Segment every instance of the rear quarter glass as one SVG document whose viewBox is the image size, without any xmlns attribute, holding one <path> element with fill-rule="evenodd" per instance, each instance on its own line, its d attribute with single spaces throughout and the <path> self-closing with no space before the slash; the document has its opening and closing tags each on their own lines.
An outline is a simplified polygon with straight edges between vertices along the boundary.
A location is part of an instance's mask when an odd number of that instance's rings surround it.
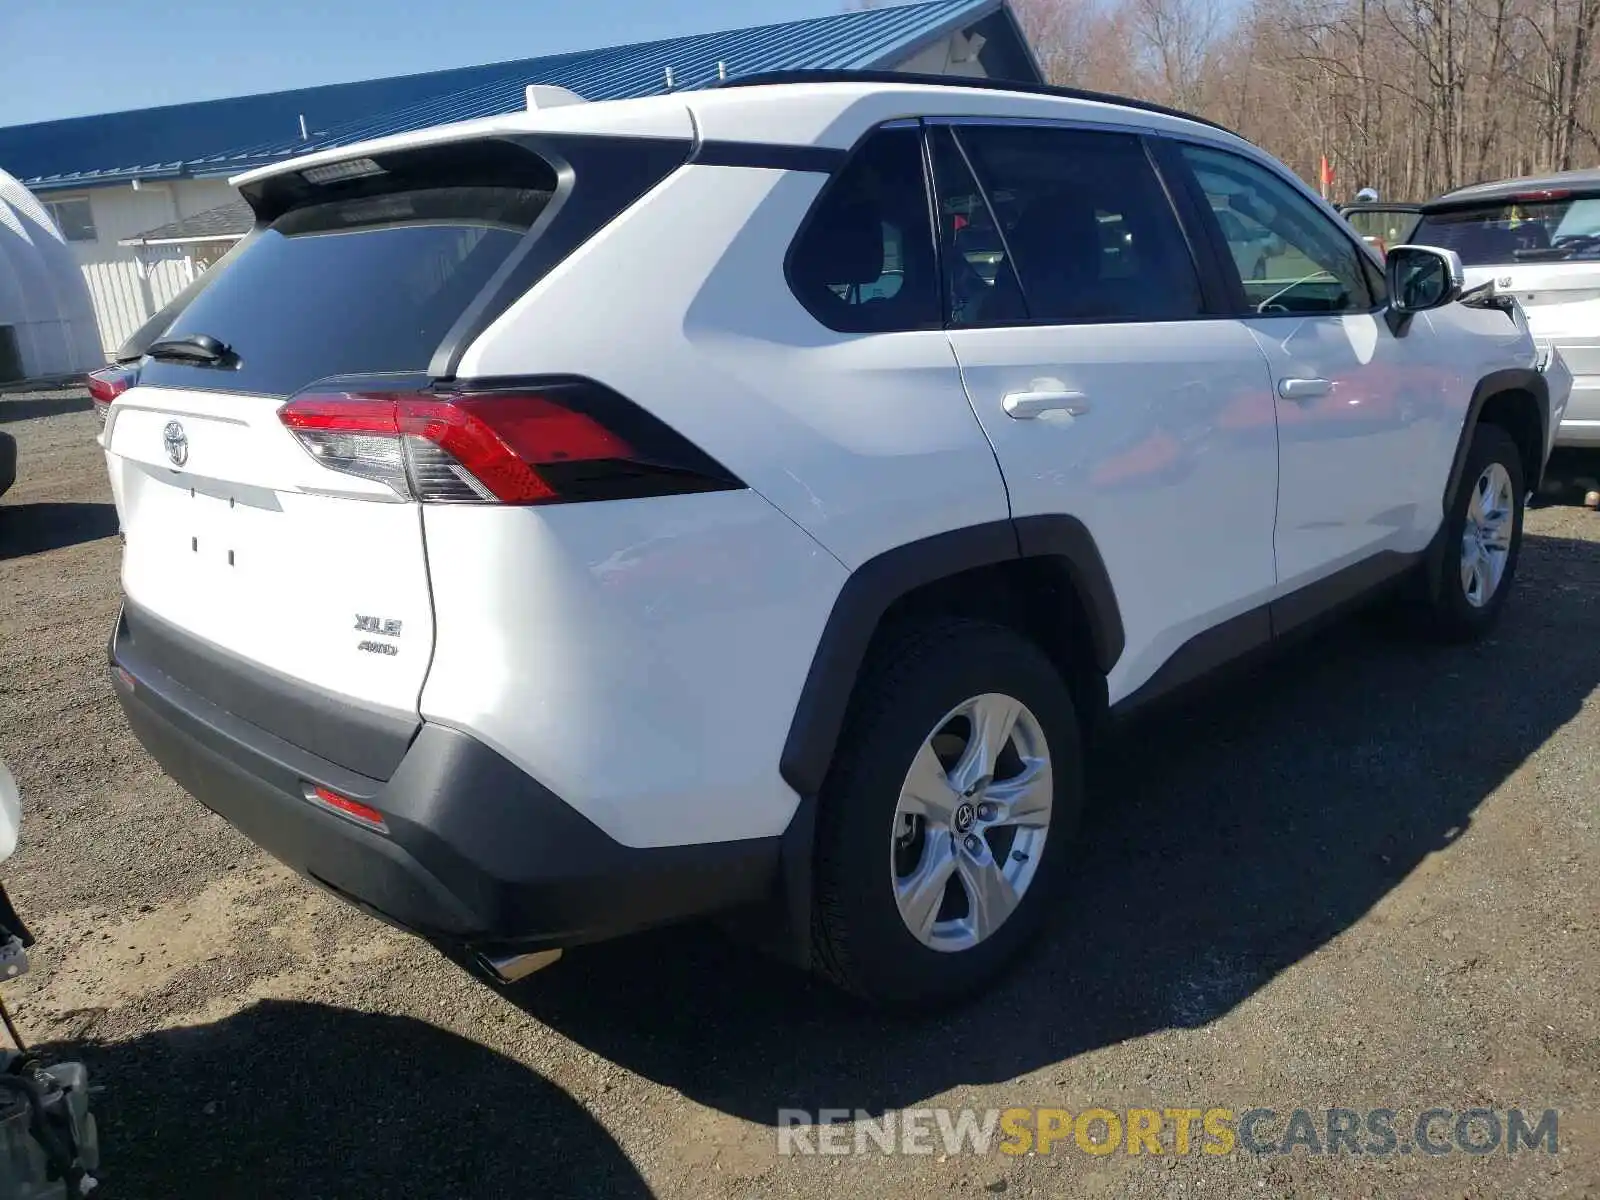
<svg viewBox="0 0 1600 1200">
<path fill-rule="evenodd" d="M 270 178 L 245 191 L 263 224 L 240 254 L 171 321 L 162 338 L 206 335 L 226 343 L 235 358 L 225 367 L 145 359 L 140 381 L 163 386 L 287 396 L 332 375 L 426 372 L 447 341 L 482 328 L 546 271 L 685 158 L 689 147 L 663 155 L 661 142 L 631 155 L 628 147 L 645 139 L 573 139 L 608 143 L 608 153 L 590 156 L 604 167 L 586 175 L 583 155 L 563 156 L 558 138 L 539 149 L 501 138 L 376 157 L 378 172 L 319 185 L 296 173 Z"/>
</svg>

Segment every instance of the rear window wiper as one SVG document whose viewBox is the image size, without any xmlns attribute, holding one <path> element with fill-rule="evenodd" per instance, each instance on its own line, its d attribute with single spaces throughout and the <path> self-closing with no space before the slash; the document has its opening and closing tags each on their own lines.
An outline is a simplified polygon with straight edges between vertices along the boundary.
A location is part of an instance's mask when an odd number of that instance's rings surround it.
<svg viewBox="0 0 1600 1200">
<path fill-rule="evenodd" d="M 162 361 L 192 363 L 210 365 L 221 365 L 233 362 L 237 357 L 229 346 L 215 338 L 205 334 L 194 334 L 178 338 L 157 340 L 147 348 L 146 353 L 149 357 Z"/>
</svg>

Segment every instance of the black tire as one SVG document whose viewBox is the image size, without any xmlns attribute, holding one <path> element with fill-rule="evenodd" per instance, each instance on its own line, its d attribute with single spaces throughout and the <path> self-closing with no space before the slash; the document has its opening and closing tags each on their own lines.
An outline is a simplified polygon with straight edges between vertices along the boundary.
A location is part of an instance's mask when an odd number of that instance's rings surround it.
<svg viewBox="0 0 1600 1200">
<path fill-rule="evenodd" d="M 1050 660 L 1035 644 L 1008 627 L 952 617 L 917 623 L 894 632 L 875 648 L 859 682 L 836 758 L 820 798 L 815 865 L 814 960 L 823 974 L 855 996 L 881 1008 L 932 1008 L 968 996 L 994 979 L 1034 935 L 1055 894 L 1082 805 L 1083 780 L 1080 732 L 1069 687 Z M 967 700 L 994 691 L 1019 699 L 1036 718 L 1050 755 L 1053 782 L 1051 818 L 1036 872 L 1013 912 L 991 935 L 970 948 L 953 953 L 931 949 L 914 936 L 900 916 L 891 881 L 891 841 L 901 789 L 912 760 L 942 717 Z"/>
<path fill-rule="evenodd" d="M 1469 642 L 1484 636 L 1497 621 L 1513 585 L 1520 553 L 1526 500 L 1526 489 L 1522 459 L 1516 443 L 1507 431 L 1496 425 L 1480 424 L 1474 429 L 1460 480 L 1448 506 L 1440 536 L 1444 541 L 1431 577 L 1423 579 L 1419 601 L 1413 608 L 1414 620 L 1429 637 L 1448 642 Z M 1497 462 L 1510 477 L 1512 497 L 1512 520 L 1510 544 L 1501 578 L 1486 603 L 1475 605 L 1469 601 L 1461 576 L 1463 543 L 1473 491 L 1486 471 Z"/>
</svg>

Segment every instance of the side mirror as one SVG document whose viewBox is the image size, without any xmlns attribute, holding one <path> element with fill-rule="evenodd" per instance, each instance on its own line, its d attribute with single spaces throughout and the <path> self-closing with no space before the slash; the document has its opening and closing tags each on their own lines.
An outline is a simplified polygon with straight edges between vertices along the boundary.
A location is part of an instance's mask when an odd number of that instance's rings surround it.
<svg viewBox="0 0 1600 1200">
<path fill-rule="evenodd" d="M 1391 313 L 1404 317 L 1445 306 L 1459 299 L 1465 286 L 1464 267 L 1458 254 L 1452 250 L 1419 245 L 1397 245 L 1388 249 L 1384 261 Z"/>
</svg>

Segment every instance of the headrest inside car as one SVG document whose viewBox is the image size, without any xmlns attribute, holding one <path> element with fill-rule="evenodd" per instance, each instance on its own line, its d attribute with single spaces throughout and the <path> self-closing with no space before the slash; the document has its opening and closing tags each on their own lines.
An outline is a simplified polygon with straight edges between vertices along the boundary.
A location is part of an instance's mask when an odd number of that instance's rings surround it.
<svg viewBox="0 0 1600 1200">
<path fill-rule="evenodd" d="M 876 282 L 884 273 L 884 233 L 878 207 L 867 203 L 829 206 L 819 222 L 822 228 L 811 242 L 822 250 L 823 262 L 814 264 L 811 272 L 814 277 L 834 285 L 855 285 Z"/>
</svg>

